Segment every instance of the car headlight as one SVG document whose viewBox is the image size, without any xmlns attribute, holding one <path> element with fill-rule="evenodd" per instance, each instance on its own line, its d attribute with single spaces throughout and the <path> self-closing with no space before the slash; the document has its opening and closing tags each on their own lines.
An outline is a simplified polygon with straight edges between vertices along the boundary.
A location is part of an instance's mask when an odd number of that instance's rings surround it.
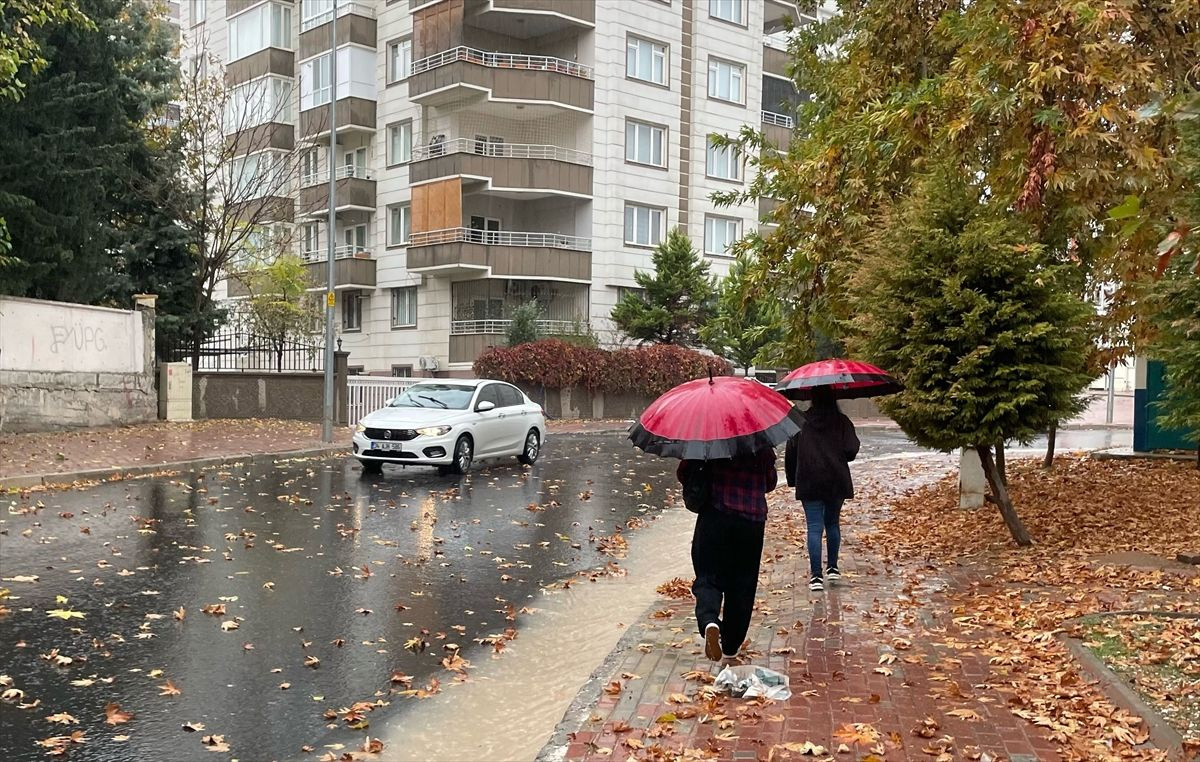
<svg viewBox="0 0 1200 762">
<path fill-rule="evenodd" d="M 451 430 L 452 426 L 434 426 L 432 427 L 419 428 L 415 430 L 418 435 L 429 436 L 441 436 L 446 434 Z"/>
<path fill-rule="evenodd" d="M 358 423 L 356 427 L 356 432 L 359 433 L 364 433 L 366 429 L 366 425 L 362 423 Z"/>
</svg>

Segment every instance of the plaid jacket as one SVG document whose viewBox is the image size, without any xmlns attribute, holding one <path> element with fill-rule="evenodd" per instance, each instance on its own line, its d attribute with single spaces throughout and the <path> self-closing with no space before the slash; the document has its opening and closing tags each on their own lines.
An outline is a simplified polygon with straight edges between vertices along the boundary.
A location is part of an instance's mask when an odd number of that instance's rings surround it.
<svg viewBox="0 0 1200 762">
<path fill-rule="evenodd" d="M 707 467 L 711 475 L 713 508 L 756 522 L 765 522 L 767 515 L 766 493 L 774 490 L 777 484 L 776 456 L 773 449 L 766 448 L 750 456 L 740 456 L 736 458 L 707 461 Z M 681 484 L 701 461 L 683 460 L 677 470 L 677 477 Z"/>
</svg>

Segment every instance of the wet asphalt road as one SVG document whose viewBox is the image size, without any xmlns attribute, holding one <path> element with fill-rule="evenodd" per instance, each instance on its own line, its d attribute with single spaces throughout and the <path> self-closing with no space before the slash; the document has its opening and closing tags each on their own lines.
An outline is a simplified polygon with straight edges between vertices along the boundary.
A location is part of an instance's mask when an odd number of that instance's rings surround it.
<svg viewBox="0 0 1200 762">
<path fill-rule="evenodd" d="M 510 461 L 478 464 L 467 478 L 441 477 L 431 470 L 387 468 L 382 476 L 361 477 L 355 464 L 338 458 L 130 481 L 7 501 L 0 527 L 0 587 L 11 590 L 0 625 L 0 670 L 23 695 L 0 703 L 0 756 L 5 760 L 43 759 L 37 740 L 82 730 L 84 742 L 70 747 L 71 760 L 316 759 L 333 742 L 353 749 L 371 729 L 352 731 L 340 717 L 328 722 L 322 713 L 381 698 L 390 705 L 364 718 L 402 729 L 406 696 L 388 694 L 411 686 L 388 681 L 395 671 L 411 676 L 413 690 L 453 682 L 457 675 L 442 664 L 455 644 L 466 661 L 489 658 L 495 645 L 477 642 L 519 627 L 540 588 L 600 571 L 614 558 L 600 550 L 617 528 L 638 524 L 661 510 L 675 462 L 641 455 L 618 434 L 551 436 L 539 463 L 527 470 Z M 863 458 L 915 451 L 898 431 L 863 432 Z M 105 724 L 105 705 L 112 703 L 135 716 L 126 724 Z M 207 734 L 222 734 L 231 751 L 211 754 L 200 739 Z M 62 712 L 79 722 L 58 725 L 46 719 Z M 50 610 L 80 612 L 84 617 L 51 618 Z M 203 723 L 200 732 L 185 732 L 183 723 Z M 224 607 L 224 614 L 206 615 L 203 607 Z M 180 693 L 163 695 L 168 680 Z"/>
</svg>

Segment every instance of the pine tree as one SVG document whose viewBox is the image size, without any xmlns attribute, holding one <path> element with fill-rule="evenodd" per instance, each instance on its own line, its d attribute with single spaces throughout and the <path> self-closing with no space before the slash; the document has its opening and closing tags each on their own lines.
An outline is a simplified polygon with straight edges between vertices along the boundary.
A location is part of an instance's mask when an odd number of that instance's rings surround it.
<svg viewBox="0 0 1200 762">
<path fill-rule="evenodd" d="M 537 341 L 539 337 L 538 321 L 542 318 L 542 310 L 537 300 L 530 300 L 519 305 L 511 311 L 509 327 L 506 332 L 506 343 L 510 347 Z"/>
<path fill-rule="evenodd" d="M 674 228 L 655 250 L 652 259 L 654 271 L 650 273 L 635 270 L 634 279 L 643 290 L 641 294 L 627 293 L 612 310 L 611 319 L 617 327 L 630 337 L 643 343 L 647 342 L 695 346 L 698 342 L 698 332 L 713 313 L 716 287 L 713 279 L 709 274 L 709 263 L 703 260 L 682 228 Z"/>
<path fill-rule="evenodd" d="M 862 275 L 855 291 L 852 350 L 897 375 L 906 387 L 900 394 L 881 398 L 880 406 L 918 444 L 947 452 L 968 447 L 980 453 L 993 495 L 1015 540 L 1022 546 L 1032 542 L 1013 508 L 1004 477 L 993 458 L 993 446 L 1011 440 L 1028 443 L 1055 420 L 1070 418 L 1080 407 L 1080 396 L 1090 380 L 1082 365 L 1091 345 L 1086 325 L 1092 311 L 1068 285 L 1069 268 L 1054 264 L 1030 227 L 1011 215 L 1007 208 L 990 206 L 982 189 L 969 183 L 960 171 L 947 171 L 925 177 L 910 198 L 895 206 L 865 245 Z"/>
<path fill-rule="evenodd" d="M 711 351 L 732 361 L 748 373 L 750 367 L 764 362 L 769 363 L 768 353 L 783 339 L 782 311 L 778 302 L 757 297 L 747 292 L 745 280 L 750 264 L 746 255 L 737 258 L 720 284 L 714 316 L 701 328 L 700 335 L 705 344 Z"/>
</svg>

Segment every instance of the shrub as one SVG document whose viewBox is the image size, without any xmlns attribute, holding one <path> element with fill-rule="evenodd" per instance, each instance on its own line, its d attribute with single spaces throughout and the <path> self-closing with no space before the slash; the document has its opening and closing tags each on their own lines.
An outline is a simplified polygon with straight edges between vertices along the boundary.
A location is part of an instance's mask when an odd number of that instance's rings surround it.
<svg viewBox="0 0 1200 762">
<path fill-rule="evenodd" d="M 657 345 L 612 351 L 569 343 L 558 339 L 543 339 L 512 347 L 494 347 L 483 352 L 474 364 L 474 372 L 479 377 L 495 378 L 513 383 L 538 385 L 548 388 L 582 387 L 591 391 L 657 396 L 680 383 L 709 375 L 730 375 L 733 369 L 725 360 L 675 345 Z"/>
<path fill-rule="evenodd" d="M 512 347 L 537 341 L 539 337 L 538 322 L 542 315 L 541 306 L 535 301 L 528 301 L 518 306 L 512 311 L 510 323 L 506 337 L 508 346 Z"/>
</svg>

